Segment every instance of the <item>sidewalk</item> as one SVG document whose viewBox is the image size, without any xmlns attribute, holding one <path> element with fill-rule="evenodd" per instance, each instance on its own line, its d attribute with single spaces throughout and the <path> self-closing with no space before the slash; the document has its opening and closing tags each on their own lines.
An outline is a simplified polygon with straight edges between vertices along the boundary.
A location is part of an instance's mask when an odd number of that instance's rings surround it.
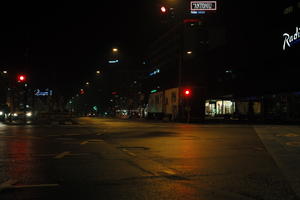
<svg viewBox="0 0 300 200">
<path fill-rule="evenodd" d="M 290 183 L 298 197 L 300 197 L 300 126 L 294 126 L 272 125 L 257 125 L 253 127 L 267 149 L 272 156 L 278 166 L 283 172 L 287 179 Z"/>
</svg>

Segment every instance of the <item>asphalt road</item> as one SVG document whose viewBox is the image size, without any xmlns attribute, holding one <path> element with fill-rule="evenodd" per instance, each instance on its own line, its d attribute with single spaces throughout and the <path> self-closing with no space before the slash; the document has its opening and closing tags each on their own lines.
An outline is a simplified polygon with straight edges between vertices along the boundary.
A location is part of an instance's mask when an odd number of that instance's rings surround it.
<svg viewBox="0 0 300 200">
<path fill-rule="evenodd" d="M 81 118 L 78 125 L 61 125 L 57 124 L 47 125 L 8 125 L 0 124 L 0 199 L 107 199 L 171 199 L 186 200 L 193 199 L 218 200 L 255 199 L 259 200 L 272 199 L 284 200 L 299 199 L 300 163 L 300 127 L 294 126 L 212 125 L 169 123 L 159 123 L 143 121 L 133 121 L 91 118 Z"/>
</svg>

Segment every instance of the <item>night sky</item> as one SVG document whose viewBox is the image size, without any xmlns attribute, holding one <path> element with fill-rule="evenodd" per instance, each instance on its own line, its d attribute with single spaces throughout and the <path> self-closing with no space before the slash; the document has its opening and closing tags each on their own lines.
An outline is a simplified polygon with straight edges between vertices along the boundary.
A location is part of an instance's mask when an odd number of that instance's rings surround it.
<svg viewBox="0 0 300 200">
<path fill-rule="evenodd" d="M 5 3 L 0 3 L 0 69 L 27 73 L 31 83 L 36 88 L 51 88 L 69 95 L 74 94 L 84 83 L 92 78 L 95 71 L 105 64 L 112 47 L 118 47 L 124 59 L 133 65 L 141 63 L 147 47 L 159 34 L 161 27 L 159 20 L 159 0 L 148 1 L 136 0 L 129 1 L 103 1 L 96 3 L 77 2 L 61 3 L 47 2 L 43 1 L 32 3 L 25 2 Z M 281 33 L 278 28 L 279 23 L 276 18 L 277 8 L 273 9 L 267 2 L 263 4 L 259 1 L 252 1 L 252 5 L 244 4 L 238 4 L 234 1 L 226 1 L 218 10 L 221 24 L 225 29 L 228 47 L 231 52 L 232 64 L 243 65 L 249 61 L 249 66 L 261 63 L 259 59 L 264 60 L 266 56 L 272 57 L 271 53 L 264 53 L 275 48 L 280 50 L 282 39 Z M 257 58 L 254 63 L 253 57 Z"/>
<path fill-rule="evenodd" d="M 129 62 L 136 63 L 142 56 L 142 49 L 153 35 L 149 33 L 151 21 L 155 17 L 152 12 L 157 5 L 153 2 L 149 3 L 142 1 L 107 1 L 99 3 L 86 3 L 73 1 L 69 3 L 57 3 L 40 1 L 39 3 L 28 3 L 27 1 L 22 3 L 1 3 L 0 8 L 1 8 L 0 63 L 1 69 L 14 70 L 27 73 L 31 82 L 36 88 L 51 87 L 58 88 L 62 91 L 74 92 L 74 90 L 92 77 L 94 72 L 107 61 L 109 52 L 111 48 L 117 46 Z"/>
</svg>

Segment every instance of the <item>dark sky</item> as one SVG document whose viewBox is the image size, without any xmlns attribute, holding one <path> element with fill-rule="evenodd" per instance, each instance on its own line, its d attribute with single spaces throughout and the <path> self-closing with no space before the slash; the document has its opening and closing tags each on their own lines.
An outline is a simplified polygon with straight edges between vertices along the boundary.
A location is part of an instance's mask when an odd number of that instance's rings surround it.
<svg viewBox="0 0 300 200">
<path fill-rule="evenodd" d="M 51 1 L 42 1 L 31 3 L 27 1 L 7 3 L 0 3 L 0 68 L 28 73 L 29 78 L 35 88 L 55 87 L 69 94 L 74 94 L 76 90 L 93 77 L 93 73 L 107 61 L 109 53 L 112 47 L 117 46 L 125 60 L 133 65 L 140 63 L 147 47 L 159 33 L 161 28 L 159 12 L 160 0 L 132 0 L 130 1 L 99 1 L 95 3 L 83 1 L 74 1 L 67 3 L 58 3 Z M 274 47 L 280 49 L 282 33 L 278 29 L 279 21 L 274 17 L 278 11 L 274 4 L 270 5 L 269 2 L 253 1 L 251 5 L 238 3 L 229 0 L 221 3 L 218 11 L 221 24 L 225 28 L 232 59 L 241 61 L 241 65 L 256 56 L 265 57 L 265 52 Z"/>
<path fill-rule="evenodd" d="M 85 1 L 75 1 L 67 3 L 57 3 L 41 1 L 38 3 L 29 3 L 25 1 L 22 3 L 1 3 L 0 8 L 0 22 L 1 26 L 0 41 L 0 65 L 2 69 L 15 70 L 19 72 L 23 71 L 27 73 L 33 84 L 37 87 L 56 87 L 71 90 L 82 84 L 92 76 L 94 71 L 108 59 L 107 56 L 112 47 L 117 46 L 123 54 L 122 56 L 134 64 L 143 55 L 141 50 L 151 37 L 151 32 L 149 33 L 154 15 L 153 15 L 156 4 L 152 2 L 146 3 L 144 1 L 132 0 L 130 1 L 98 1 L 99 3 L 85 3 Z M 131 60 L 134 56 L 137 60 Z"/>
</svg>

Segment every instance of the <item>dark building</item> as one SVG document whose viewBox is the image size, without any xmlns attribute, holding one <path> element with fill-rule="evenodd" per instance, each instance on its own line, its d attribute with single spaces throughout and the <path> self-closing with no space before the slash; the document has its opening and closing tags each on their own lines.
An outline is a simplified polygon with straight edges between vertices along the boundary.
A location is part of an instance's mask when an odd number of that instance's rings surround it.
<svg viewBox="0 0 300 200">
<path fill-rule="evenodd" d="M 148 61 L 149 67 L 148 77 L 146 81 L 149 90 L 163 90 L 180 86 L 191 86 L 197 88 L 203 88 L 201 95 L 207 100 L 207 107 L 211 106 L 214 113 L 220 114 L 247 113 L 254 109 L 256 114 L 281 112 L 296 109 L 286 108 L 296 105 L 297 97 L 292 97 L 300 88 L 298 81 L 299 68 L 296 60 L 300 50 L 300 31 L 298 22 L 300 5 L 299 1 L 287 1 L 276 3 L 254 1 L 250 4 L 238 4 L 234 1 L 218 2 L 216 11 L 196 15 L 190 13 L 189 2 L 181 8 L 180 17 L 176 16 L 178 8 L 174 8 L 167 19 L 163 21 L 167 28 L 156 41 L 149 45 Z M 276 109 L 273 105 L 286 104 Z M 222 102 L 217 110 L 218 100 Z M 247 107 L 242 113 L 241 107 Z M 281 103 L 276 101 L 280 99 Z"/>
</svg>

